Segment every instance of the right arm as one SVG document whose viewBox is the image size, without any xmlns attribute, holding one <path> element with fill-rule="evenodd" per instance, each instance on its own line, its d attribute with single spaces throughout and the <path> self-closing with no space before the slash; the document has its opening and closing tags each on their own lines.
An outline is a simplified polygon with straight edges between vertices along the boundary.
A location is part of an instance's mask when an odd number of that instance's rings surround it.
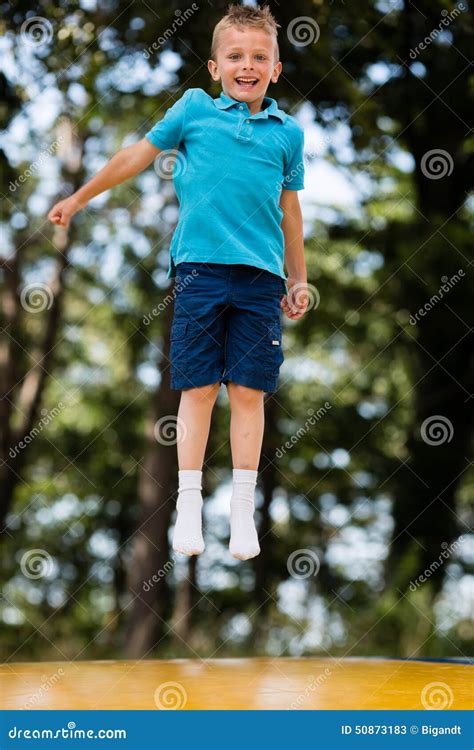
<svg viewBox="0 0 474 750">
<path fill-rule="evenodd" d="M 54 224 L 63 228 L 67 228 L 73 215 L 86 206 L 91 199 L 101 193 L 119 184 L 143 171 L 156 157 L 161 152 L 145 137 L 138 142 L 122 149 L 116 153 L 98 173 L 69 197 L 56 203 L 48 214 L 48 219 Z"/>
</svg>

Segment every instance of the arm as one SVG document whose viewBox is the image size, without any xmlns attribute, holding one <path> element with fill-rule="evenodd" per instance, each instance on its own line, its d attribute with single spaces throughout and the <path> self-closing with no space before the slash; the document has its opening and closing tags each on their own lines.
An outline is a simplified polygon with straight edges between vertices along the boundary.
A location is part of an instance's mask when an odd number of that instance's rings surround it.
<svg viewBox="0 0 474 750">
<path fill-rule="evenodd" d="M 288 274 L 287 283 L 289 294 L 282 298 L 281 306 L 287 316 L 292 319 L 300 318 L 304 313 L 308 304 L 307 291 L 307 273 L 304 254 L 303 219 L 297 190 L 283 189 L 280 200 L 280 206 L 284 212 L 281 225 L 284 236 L 285 248 L 284 259 Z M 292 288 L 295 284 L 294 294 L 292 296 Z"/>
<path fill-rule="evenodd" d="M 55 204 L 48 214 L 48 218 L 52 223 L 62 227 L 67 228 L 73 215 L 86 206 L 92 198 L 136 175 L 145 169 L 156 157 L 160 153 L 160 149 L 152 145 L 147 138 L 143 138 L 137 143 L 122 149 L 115 154 L 99 172 L 71 196 Z"/>
</svg>

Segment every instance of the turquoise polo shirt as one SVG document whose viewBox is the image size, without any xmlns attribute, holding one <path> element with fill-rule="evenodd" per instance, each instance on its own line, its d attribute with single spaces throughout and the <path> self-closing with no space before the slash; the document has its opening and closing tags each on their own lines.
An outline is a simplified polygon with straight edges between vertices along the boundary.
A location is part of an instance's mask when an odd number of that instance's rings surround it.
<svg viewBox="0 0 474 750">
<path fill-rule="evenodd" d="M 251 115 L 247 103 L 233 99 L 221 92 L 219 97 L 213 98 L 200 88 L 190 88 L 166 112 L 164 116 L 146 134 L 146 138 L 160 150 L 177 149 L 173 172 L 173 180 L 179 203 L 179 219 L 170 244 L 168 278 L 176 276 L 176 265 L 181 262 L 201 262 L 249 265 L 270 271 L 283 279 L 288 293 L 284 268 L 284 237 L 281 225 L 283 212 L 279 204 L 282 189 L 300 190 L 304 188 L 304 165 L 303 158 L 304 132 L 296 119 L 279 109 L 275 100 L 264 96 L 261 112 Z"/>
</svg>

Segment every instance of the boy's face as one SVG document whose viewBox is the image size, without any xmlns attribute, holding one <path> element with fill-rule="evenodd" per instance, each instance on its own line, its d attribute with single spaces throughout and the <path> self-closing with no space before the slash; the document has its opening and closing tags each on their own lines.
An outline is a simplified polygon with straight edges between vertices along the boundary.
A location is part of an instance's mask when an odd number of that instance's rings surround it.
<svg viewBox="0 0 474 750">
<path fill-rule="evenodd" d="M 222 31 L 219 36 L 216 60 L 208 60 L 208 70 L 215 81 L 221 80 L 223 92 L 230 97 L 237 100 L 260 105 L 270 82 L 276 83 L 282 69 L 282 64 L 275 61 L 275 44 L 272 36 L 262 30 L 249 28 L 242 30 L 232 27 Z M 240 79 L 252 79 L 255 83 L 246 83 Z"/>
</svg>

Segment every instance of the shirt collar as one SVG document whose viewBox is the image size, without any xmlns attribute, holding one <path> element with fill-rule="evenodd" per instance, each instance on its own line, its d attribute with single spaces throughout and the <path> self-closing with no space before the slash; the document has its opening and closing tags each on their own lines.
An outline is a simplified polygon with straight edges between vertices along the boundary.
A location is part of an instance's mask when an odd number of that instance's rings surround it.
<svg viewBox="0 0 474 750">
<path fill-rule="evenodd" d="M 265 96 L 262 103 L 263 109 L 259 112 L 253 115 L 253 119 L 267 118 L 271 115 L 277 117 L 283 123 L 285 120 L 285 113 L 279 109 L 275 99 Z M 235 105 L 243 104 L 240 101 L 233 99 L 225 94 L 221 91 L 220 96 L 214 99 L 215 106 L 221 109 L 227 109 Z"/>
</svg>

